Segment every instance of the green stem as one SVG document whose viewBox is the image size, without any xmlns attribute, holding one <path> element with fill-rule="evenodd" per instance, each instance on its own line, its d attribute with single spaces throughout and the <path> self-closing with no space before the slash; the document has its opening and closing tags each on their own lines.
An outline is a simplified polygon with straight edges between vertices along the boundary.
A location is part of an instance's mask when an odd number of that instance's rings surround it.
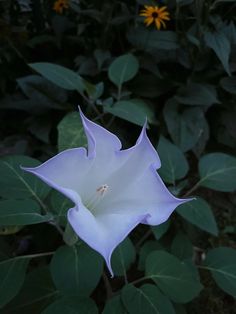
<svg viewBox="0 0 236 314">
<path fill-rule="evenodd" d="M 55 252 L 56 251 L 50 251 L 52 252 L 39 253 L 37 254 L 25 255 L 14 257 L 14 259 L 22 259 L 29 258 L 29 259 L 42 257 L 47 256 L 53 255 Z"/>
<path fill-rule="evenodd" d="M 134 285 L 139 283 L 145 280 L 152 279 L 148 276 L 143 276 L 145 277 L 142 277 L 138 279 L 131 282 L 129 283 L 132 284 Z"/>
<path fill-rule="evenodd" d="M 63 231 L 58 223 L 54 218 L 53 220 L 49 222 L 49 224 L 55 227 L 62 236 L 64 235 L 64 231 Z"/>
<path fill-rule="evenodd" d="M 204 180 L 199 180 L 192 188 L 183 195 L 183 197 L 186 197 L 190 195 L 196 190 L 197 190 L 200 185 L 200 183 Z"/>
</svg>

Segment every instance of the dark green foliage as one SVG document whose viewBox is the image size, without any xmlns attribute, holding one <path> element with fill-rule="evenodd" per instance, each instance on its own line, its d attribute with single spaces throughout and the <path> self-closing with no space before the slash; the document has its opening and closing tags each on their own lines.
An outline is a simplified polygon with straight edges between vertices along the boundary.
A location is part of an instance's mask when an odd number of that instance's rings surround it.
<svg viewBox="0 0 236 314">
<path fill-rule="evenodd" d="M 134 1 L 68 1 L 68 6 L 57 12 L 53 9 L 54 1 L 2 0 L 0 6 L 0 106 L 1 115 L 0 138 L 0 312 L 4 314 L 65 314 L 136 314 L 151 313 L 170 314 L 203 313 L 216 314 L 212 301 L 221 314 L 232 312 L 236 290 L 236 241 L 235 237 L 236 145 L 236 5 L 234 0 L 219 0 L 197 1 L 192 0 Z M 142 126 L 147 122 L 148 135 L 159 154 L 162 165 L 158 172 L 170 191 L 178 197 L 195 197 L 193 201 L 180 206 L 168 221 L 158 226 L 139 226 L 114 251 L 112 262 L 115 278 L 110 278 L 99 255 L 76 237 L 71 240 L 67 222 L 67 211 L 75 205 L 32 175 L 23 171 L 20 166 L 35 167 L 64 149 L 88 146 L 78 110 L 78 105 L 88 118 L 118 135 L 125 149 L 133 145 Z M 159 31 L 152 25 L 145 27 L 139 12 L 145 5 L 165 5 L 170 13 L 170 21 Z"/>
</svg>

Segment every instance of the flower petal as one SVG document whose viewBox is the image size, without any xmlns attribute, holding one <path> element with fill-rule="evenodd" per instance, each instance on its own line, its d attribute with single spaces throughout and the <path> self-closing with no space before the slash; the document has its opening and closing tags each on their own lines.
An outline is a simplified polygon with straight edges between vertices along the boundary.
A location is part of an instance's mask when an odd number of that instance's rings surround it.
<svg viewBox="0 0 236 314">
<path fill-rule="evenodd" d="M 80 109 L 80 113 L 84 128 L 87 137 L 88 143 L 88 156 L 91 157 L 95 157 L 95 155 L 101 158 L 106 158 L 108 153 L 110 155 L 112 152 L 120 150 L 122 146 L 120 141 L 117 136 L 107 130 L 101 126 L 91 121 L 85 117 L 81 110 Z"/>
<path fill-rule="evenodd" d="M 112 194 L 110 198 L 104 198 L 103 204 L 99 204 L 99 211 L 104 214 L 111 213 L 123 214 L 128 213 L 132 213 L 136 215 L 140 214 L 149 214 L 142 223 L 153 225 L 158 225 L 166 221 L 178 205 L 193 200 L 191 199 L 179 199 L 172 195 L 168 190 L 154 168 L 151 165 L 141 176 L 130 184 L 126 184 L 127 178 L 119 179 L 125 182 L 123 189 L 118 191 L 116 195 Z"/>
<path fill-rule="evenodd" d="M 161 27 L 161 24 L 159 18 L 156 18 L 155 21 L 156 26 L 159 31 Z"/>
<path fill-rule="evenodd" d="M 111 256 L 113 251 L 138 224 L 145 219 L 146 215 L 134 215 L 129 213 L 121 214 L 117 214 L 99 215 L 98 217 L 94 217 L 91 213 L 82 203 L 78 203 L 76 207 L 72 208 L 68 211 L 68 219 L 76 234 L 95 250 L 99 252 L 104 258 L 106 262 L 108 268 L 113 278 L 113 273 L 111 265 Z"/>
<path fill-rule="evenodd" d="M 74 191 L 83 197 L 85 193 L 85 188 L 87 180 L 89 179 L 87 175 L 93 163 L 93 160 L 87 157 L 87 153 L 85 148 L 76 148 L 72 149 L 69 149 L 62 152 L 47 161 L 39 166 L 34 168 L 30 168 L 22 167 L 22 169 L 32 173 L 37 176 L 49 185 L 67 195 L 64 191 L 64 189 L 69 189 Z"/>
</svg>

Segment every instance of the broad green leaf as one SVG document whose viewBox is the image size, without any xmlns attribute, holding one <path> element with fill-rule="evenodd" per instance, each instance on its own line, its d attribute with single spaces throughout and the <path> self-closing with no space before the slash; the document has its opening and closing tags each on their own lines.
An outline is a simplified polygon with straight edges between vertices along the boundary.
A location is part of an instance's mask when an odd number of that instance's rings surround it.
<svg viewBox="0 0 236 314">
<path fill-rule="evenodd" d="M 144 243 L 139 252 L 139 258 L 138 265 L 138 269 L 142 271 L 145 269 L 145 265 L 147 256 L 153 251 L 160 250 L 162 249 L 162 247 L 159 243 L 158 241 L 150 240 Z"/>
<path fill-rule="evenodd" d="M 181 6 L 183 6 L 191 4 L 194 0 L 176 0 L 176 4 L 177 3 Z"/>
<path fill-rule="evenodd" d="M 166 93 L 171 90 L 174 86 L 173 82 L 169 80 L 163 78 L 159 79 L 156 75 L 149 73 L 143 73 L 135 77 L 135 78 L 129 85 L 129 90 L 130 90 L 136 95 L 146 98 L 155 98 Z"/>
<path fill-rule="evenodd" d="M 126 120 L 130 122 L 138 125 L 143 126 L 147 118 L 148 122 L 152 123 L 155 119 L 154 114 L 152 107 L 141 100 L 137 99 L 132 99 L 128 100 L 124 100 L 116 102 L 116 103 L 111 106 L 104 106 L 104 110 L 122 119 Z"/>
<path fill-rule="evenodd" d="M 160 157 L 161 161 L 161 167 L 158 171 L 163 180 L 168 183 L 174 184 L 176 180 L 183 179 L 181 178 L 185 177 L 189 169 L 188 163 L 183 153 L 177 146 L 173 144 L 168 140 L 161 136 L 157 147 L 157 151 Z"/>
<path fill-rule="evenodd" d="M 54 212 L 57 219 L 61 225 L 65 226 L 67 222 L 67 213 L 70 208 L 74 207 L 74 205 L 72 201 L 67 198 L 62 194 L 55 190 L 51 193 L 51 197 L 50 199 L 53 211 Z"/>
<path fill-rule="evenodd" d="M 204 37 L 206 45 L 207 46 L 213 50 L 221 62 L 226 72 L 230 75 L 229 60 L 229 58 L 231 50 L 230 42 L 229 41 L 223 32 L 220 32 L 217 31 L 213 32 L 205 32 Z"/>
<path fill-rule="evenodd" d="M 157 240 L 161 239 L 162 236 L 168 231 L 170 224 L 170 220 L 167 220 L 167 221 L 161 224 L 156 226 L 152 226 L 151 228 L 154 235 L 156 239 Z"/>
<path fill-rule="evenodd" d="M 128 313 L 125 308 L 123 304 L 119 295 L 114 297 L 113 298 L 108 300 L 106 303 L 103 311 L 102 314 L 128 314 Z"/>
<path fill-rule="evenodd" d="M 199 141 L 201 141 L 202 137 L 208 138 L 208 125 L 205 118 L 204 112 L 199 108 L 195 108 L 187 109 L 180 111 L 180 105 L 178 104 L 172 99 L 165 105 L 164 110 L 164 116 L 167 127 L 171 137 L 175 144 L 184 152 L 185 152 L 195 147 Z"/>
<path fill-rule="evenodd" d="M 218 229 L 213 212 L 212 211 L 209 204 L 203 199 L 199 197 L 195 200 L 193 200 L 184 204 L 180 205 L 176 210 L 179 215 L 180 215 L 189 222 L 201 229 L 210 233 L 216 236 L 218 233 Z"/>
<path fill-rule="evenodd" d="M 234 2 L 235 4 L 235 0 L 215 0 L 214 4 L 213 5 L 215 6 L 217 4 L 230 2 Z"/>
<path fill-rule="evenodd" d="M 185 303 L 190 301 L 196 297 L 202 289 L 202 285 L 197 279 L 195 275 L 188 266 L 182 263 L 174 256 L 164 251 L 153 251 L 148 257 L 146 261 L 146 277 L 152 279 L 161 290 L 169 297 L 174 301 L 178 303 Z"/>
<path fill-rule="evenodd" d="M 220 247 L 211 250 L 207 253 L 203 268 L 210 270 L 211 273 L 218 286 L 226 292 L 236 298 L 236 250 L 231 248 L 225 247 Z"/>
<path fill-rule="evenodd" d="M 112 268 L 115 275 L 120 276 L 124 276 L 131 265 L 135 260 L 135 256 L 136 254 L 134 246 L 130 239 L 127 237 L 114 251 L 112 255 Z"/>
<path fill-rule="evenodd" d="M 4 198 L 19 199 L 30 198 L 34 198 L 38 200 L 46 197 L 50 190 L 49 186 L 45 184 L 35 176 L 24 171 L 20 168 L 21 166 L 28 167 L 35 167 L 41 164 L 39 161 L 29 157 L 25 156 L 15 156 L 10 156 L 0 159 L 0 171 L 1 175 L 0 180 L 0 195 Z"/>
<path fill-rule="evenodd" d="M 29 259 L 20 258 L 18 257 L 19 258 L 14 258 L 7 260 L 1 261 L 0 264 L 0 308 L 1 308 L 9 302 L 19 291 L 24 281 L 25 277 L 26 268 L 27 268 L 29 261 Z"/>
<path fill-rule="evenodd" d="M 67 96 L 65 90 L 57 86 L 46 79 L 38 75 L 31 75 L 17 79 L 18 84 L 26 96 L 34 101 L 35 105 L 43 108 L 47 108 L 62 109 L 64 104 L 67 100 Z"/>
<path fill-rule="evenodd" d="M 231 192 L 236 190 L 236 158 L 232 156 L 222 153 L 211 153 L 203 156 L 199 161 L 199 166 L 200 180 L 199 185 L 215 190 L 225 192 Z"/>
<path fill-rule="evenodd" d="M 223 89 L 230 93 L 235 95 L 236 93 L 236 76 L 232 76 L 230 77 L 225 77 L 220 80 L 220 84 Z"/>
<path fill-rule="evenodd" d="M 76 309 L 72 308 L 67 304 L 62 303 L 64 302 L 58 301 L 56 301 L 50 305 L 43 311 L 42 310 L 42 314 L 53 314 L 57 313 L 58 314 L 78 314 L 78 311 Z"/>
<path fill-rule="evenodd" d="M 49 144 L 50 140 L 50 134 L 52 126 L 52 121 L 51 117 L 47 114 L 42 114 L 44 115 L 36 116 L 32 117 L 30 120 L 29 130 L 35 137 L 48 144 Z"/>
<path fill-rule="evenodd" d="M 185 260 L 193 257 L 193 246 L 188 237 L 185 235 L 181 233 L 177 233 L 177 234 L 173 240 L 172 244 L 171 245 L 171 253 L 181 260 Z"/>
<path fill-rule="evenodd" d="M 29 64 L 30 67 L 47 79 L 58 86 L 68 90 L 77 90 L 80 94 L 81 92 L 82 94 L 85 89 L 85 81 L 82 79 L 83 78 L 73 71 L 69 69 L 59 65 L 50 63 L 38 62 L 40 63 L 33 63 Z"/>
<path fill-rule="evenodd" d="M 173 306 L 167 297 L 162 294 L 157 287 L 151 284 L 146 284 L 139 288 L 136 288 L 131 284 L 124 287 L 122 291 L 122 300 L 129 314 L 141 314 L 145 313 L 152 314 L 175 314 Z"/>
<path fill-rule="evenodd" d="M 85 134 L 80 116 L 78 112 L 72 112 L 68 114 L 60 121 L 60 122 L 57 127 L 58 129 L 58 147 L 59 151 L 64 151 L 62 150 L 78 147 L 82 147 L 87 145 L 87 139 Z"/>
<path fill-rule="evenodd" d="M 139 49 L 153 53 L 156 53 L 157 51 L 164 50 L 174 50 L 178 48 L 179 47 L 178 40 L 176 33 L 172 31 L 159 31 L 147 29 L 143 27 L 138 27 L 130 30 L 127 35 L 128 40 L 136 47 Z"/>
<path fill-rule="evenodd" d="M 42 313 L 43 314 L 94 314 L 98 314 L 98 310 L 93 300 L 89 298 L 82 298 L 75 296 L 77 297 L 63 297 L 63 298 L 56 301 L 47 307 Z"/>
<path fill-rule="evenodd" d="M 103 262 L 101 257 L 93 250 L 89 247 L 82 243 L 77 244 L 72 247 L 63 246 L 58 249 L 54 255 L 52 259 L 50 267 L 53 280 L 58 290 L 67 295 L 75 295 L 86 296 L 90 295 L 97 285 L 101 277 L 103 268 Z"/>
<path fill-rule="evenodd" d="M 111 58 L 111 54 L 110 51 L 106 50 L 96 49 L 94 52 L 94 56 L 96 60 L 97 64 L 99 70 L 101 70 L 104 63 Z"/>
<path fill-rule="evenodd" d="M 110 66 L 108 70 L 109 79 L 118 87 L 120 88 L 124 82 L 126 82 L 130 80 L 137 74 L 139 67 L 139 63 L 137 58 L 131 54 L 130 53 L 121 56 L 115 59 Z"/>
<path fill-rule="evenodd" d="M 176 314 L 187 314 L 187 312 L 185 308 L 182 304 L 175 304 L 174 306 Z"/>
<path fill-rule="evenodd" d="M 40 206 L 35 201 L 31 200 L 3 200 L 1 201 L 0 202 L 0 223 L 1 225 L 12 226 L 10 225 L 18 226 L 35 224 L 44 222 L 49 221 L 53 217 L 49 214 L 45 215 L 41 215 Z"/>
<path fill-rule="evenodd" d="M 26 278 L 21 290 L 13 300 L 4 308 L 5 310 L 4 314 L 10 313 L 19 314 L 41 314 L 43 309 L 52 302 L 59 296 L 59 292 L 55 288 L 52 281 L 48 267 L 39 267 L 30 272 L 26 276 Z"/>
<path fill-rule="evenodd" d="M 206 84 L 201 84 L 192 82 L 188 82 L 187 86 L 183 86 L 177 91 L 177 95 L 175 97 L 176 100 L 180 103 L 188 105 L 195 105 L 210 106 L 216 103 L 220 103 L 217 97 L 217 94 L 216 89 L 214 86 Z"/>
</svg>

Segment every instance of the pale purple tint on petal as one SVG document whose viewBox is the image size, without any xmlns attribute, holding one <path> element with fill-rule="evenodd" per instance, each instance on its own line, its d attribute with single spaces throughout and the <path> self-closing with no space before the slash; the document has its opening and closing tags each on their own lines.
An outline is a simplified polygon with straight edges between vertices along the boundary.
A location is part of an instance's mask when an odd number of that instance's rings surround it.
<svg viewBox="0 0 236 314">
<path fill-rule="evenodd" d="M 121 150 L 121 143 L 117 137 L 102 127 L 87 119 L 81 112 L 81 116 L 88 142 L 88 152 L 83 148 L 69 149 L 57 155 L 36 168 L 23 168 L 40 178 L 45 182 L 69 198 L 75 203 L 75 207 L 68 210 L 68 220 L 79 237 L 103 256 L 112 275 L 111 260 L 111 254 L 118 244 L 134 229 L 137 224 L 142 223 L 153 225 L 157 225 L 166 221 L 177 206 L 189 200 L 175 198 L 167 189 L 156 171 L 161 165 L 159 156 L 146 135 L 146 125 L 144 126 L 135 146 L 125 150 Z"/>
</svg>

